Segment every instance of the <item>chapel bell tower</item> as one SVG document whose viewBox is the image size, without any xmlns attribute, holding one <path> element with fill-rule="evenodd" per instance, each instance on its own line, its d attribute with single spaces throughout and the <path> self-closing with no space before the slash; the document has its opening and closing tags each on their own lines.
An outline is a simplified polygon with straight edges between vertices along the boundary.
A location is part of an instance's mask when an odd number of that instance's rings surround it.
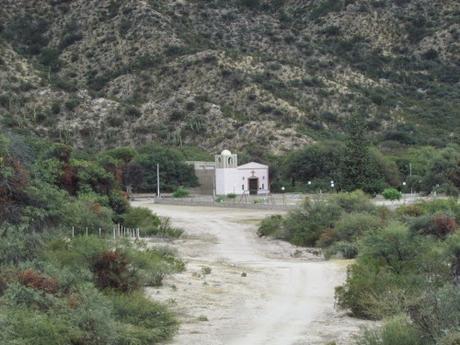
<svg viewBox="0 0 460 345">
<path fill-rule="evenodd" d="M 233 154 L 228 150 L 223 150 L 220 155 L 215 155 L 215 161 L 216 169 L 235 168 L 237 168 L 237 154 Z"/>
</svg>

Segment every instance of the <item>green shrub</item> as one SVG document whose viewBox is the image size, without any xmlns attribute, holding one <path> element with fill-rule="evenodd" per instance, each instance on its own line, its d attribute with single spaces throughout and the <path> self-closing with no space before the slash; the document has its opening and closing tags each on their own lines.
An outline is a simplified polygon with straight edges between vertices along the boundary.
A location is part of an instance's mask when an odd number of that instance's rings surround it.
<svg viewBox="0 0 460 345">
<path fill-rule="evenodd" d="M 310 17 L 313 20 L 318 19 L 326 15 L 331 12 L 336 11 L 338 11 L 342 9 L 345 3 L 341 0 L 322 0 L 311 10 Z"/>
<path fill-rule="evenodd" d="M 183 187 L 179 187 L 174 191 L 173 196 L 175 198 L 182 198 L 186 197 L 190 195 L 190 192 L 184 188 Z"/>
<path fill-rule="evenodd" d="M 133 345 L 140 344 L 144 345 L 155 344 L 165 341 L 172 337 L 177 330 L 178 324 L 173 315 L 162 305 L 149 300 L 140 293 L 126 295 L 114 294 L 110 295 L 114 310 L 115 317 L 121 322 L 117 344 L 124 345 Z"/>
<path fill-rule="evenodd" d="M 75 97 L 71 97 L 73 98 L 69 98 L 64 104 L 66 109 L 70 111 L 72 111 L 77 107 L 79 106 L 81 102 L 79 98 Z"/>
<path fill-rule="evenodd" d="M 376 231 L 370 232 L 361 240 L 360 247 L 360 254 L 363 258 L 376 261 L 380 265 L 390 267 L 395 273 L 400 273 L 407 268 L 415 264 L 414 260 L 422 249 L 424 243 L 421 239 L 414 237 L 406 226 L 402 224 L 394 223 L 389 225 L 381 231 Z"/>
<path fill-rule="evenodd" d="M 377 330 L 367 330 L 357 339 L 357 345 L 421 345 L 421 338 L 417 331 L 405 316 L 396 316 L 385 323 L 381 329 Z"/>
<path fill-rule="evenodd" d="M 260 6 L 261 5 L 260 0 L 239 0 L 239 4 L 242 6 L 244 6 L 251 9 L 258 9 Z"/>
<path fill-rule="evenodd" d="M 263 236 L 272 236 L 276 238 L 283 238 L 282 231 L 282 227 L 283 219 L 281 215 L 271 215 L 273 216 L 266 217 L 261 223 L 257 231 L 257 234 L 262 237 Z"/>
<path fill-rule="evenodd" d="M 342 211 L 336 204 L 327 202 L 317 202 L 313 204 L 306 206 L 305 209 L 291 211 L 284 220 L 284 227 L 286 234 L 286 238 L 291 242 L 297 245 L 306 246 L 314 246 L 319 239 L 323 230 L 333 228 L 336 221 L 340 218 Z"/>
<path fill-rule="evenodd" d="M 427 235 L 431 235 L 441 239 L 446 237 L 454 233 L 458 229 L 458 225 L 454 216 L 451 214 L 440 212 L 430 215 L 424 215 L 414 218 L 409 222 L 411 231 L 418 234 Z"/>
<path fill-rule="evenodd" d="M 146 208 L 135 207 L 131 207 L 125 214 L 124 219 L 124 225 L 129 228 L 137 228 L 139 227 L 143 229 L 153 227 L 158 228 L 156 227 L 160 226 L 161 221 L 159 217 Z"/>
<path fill-rule="evenodd" d="M 181 236 L 184 231 L 171 225 L 169 218 L 160 218 L 156 215 L 152 213 L 149 209 L 145 208 L 130 208 L 128 212 L 125 214 L 124 223 L 126 227 L 131 228 L 140 228 L 140 236 L 159 236 L 164 237 L 177 238 Z"/>
<path fill-rule="evenodd" d="M 348 242 L 340 241 L 335 243 L 326 250 L 325 255 L 328 259 L 329 258 L 333 256 L 340 257 L 347 259 L 351 259 L 355 258 L 358 254 L 358 249 L 356 244 Z"/>
<path fill-rule="evenodd" d="M 444 270 L 441 258 L 436 254 L 438 250 L 431 251 L 427 243 L 421 238 L 413 236 L 406 226 L 399 224 L 390 224 L 385 228 L 367 233 L 359 243 L 359 256 L 357 262 L 350 268 L 345 285 L 336 290 L 339 306 L 351 310 L 354 315 L 366 318 L 377 319 L 403 312 L 408 308 L 406 295 L 409 290 L 413 293 L 425 289 L 428 281 L 417 277 L 417 273 L 426 270 L 426 274 L 433 276 L 438 275 L 440 280 L 445 279 Z M 430 278 L 434 285 L 435 280 Z"/>
<path fill-rule="evenodd" d="M 402 194 L 397 190 L 393 188 L 388 188 L 384 190 L 382 194 L 383 196 L 386 200 L 398 200 L 401 198 Z"/>
<path fill-rule="evenodd" d="M 339 193 L 331 198 L 331 202 L 336 204 L 346 212 L 371 212 L 375 210 L 375 206 L 371 202 L 369 197 L 363 192 L 359 190 L 349 193 Z"/>
<path fill-rule="evenodd" d="M 97 257 L 101 253 L 109 250 L 109 244 L 106 240 L 93 236 L 77 236 L 69 242 L 63 238 L 58 238 L 48 241 L 44 250 L 41 256 L 47 261 L 60 268 L 68 267 L 72 269 L 72 270 L 89 269 L 93 259 Z"/>
<path fill-rule="evenodd" d="M 72 323 L 79 332 L 79 336 L 71 343 L 90 345 L 111 345 L 116 343 L 118 336 L 119 319 L 113 312 L 113 302 L 101 292 L 95 289 L 94 287 L 88 284 L 82 286 L 79 292 L 70 299 L 69 304 L 74 308 L 64 312 L 69 315 Z"/>
<path fill-rule="evenodd" d="M 338 221 L 335 225 L 334 229 L 336 234 L 337 239 L 343 241 L 351 241 L 355 240 L 365 234 L 366 232 L 376 230 L 382 226 L 382 221 L 377 217 L 368 213 L 349 213 L 343 215 Z"/>
<path fill-rule="evenodd" d="M 44 48 L 43 50 L 42 48 L 39 58 L 39 62 L 50 69 L 51 71 L 56 72 L 60 69 L 61 65 L 61 61 L 59 59 L 60 53 L 58 50 L 51 48 Z"/>
<path fill-rule="evenodd" d="M 171 225 L 170 218 L 162 217 L 164 218 L 161 218 L 160 226 L 158 227 L 156 231 L 150 233 L 148 232 L 145 234 L 150 235 L 154 235 L 162 237 L 177 238 L 178 238 L 183 234 L 183 230 L 179 228 L 175 227 Z"/>
<path fill-rule="evenodd" d="M 179 259 L 177 259 L 173 252 L 167 248 L 143 248 L 139 250 L 135 248 L 127 248 L 127 255 L 129 259 L 138 269 L 138 274 L 140 278 L 140 284 L 147 286 L 160 286 L 164 277 L 169 274 L 183 271 L 185 268 L 184 262 Z"/>
<path fill-rule="evenodd" d="M 25 228 L 16 226 L 6 226 L 0 229 L 0 234 L 1 238 L 0 245 L 0 263 L 10 265 L 18 265 L 20 262 L 31 261 L 35 258 L 44 245 L 43 239 L 40 235 L 27 233 Z"/>
<path fill-rule="evenodd" d="M 402 278 L 395 276 L 388 268 L 380 268 L 374 265 L 359 262 L 349 267 L 347 274 L 346 285 L 336 288 L 336 297 L 338 306 L 343 309 L 348 310 L 356 317 L 373 320 L 378 320 L 395 314 L 404 312 L 404 304 L 405 298 Z M 358 261 L 361 260 L 358 256 Z"/>
<path fill-rule="evenodd" d="M 460 345 L 460 331 L 453 331 L 444 336 L 439 340 L 439 345 Z"/>
<path fill-rule="evenodd" d="M 5 344 L 15 344 L 56 345 L 71 344 L 81 334 L 77 328 L 66 318 L 58 314 L 39 312 L 24 308 L 2 308 L 0 315 L 0 329 L 2 329 L 0 336 L 0 343 Z"/>
<path fill-rule="evenodd" d="M 443 339 L 448 330 L 457 331 L 460 319 L 460 290 L 455 286 L 451 284 L 447 284 L 437 290 L 427 289 L 424 290 L 421 298 L 412 303 L 409 310 L 409 314 L 414 325 L 420 332 L 423 338 L 432 339 Z"/>
</svg>

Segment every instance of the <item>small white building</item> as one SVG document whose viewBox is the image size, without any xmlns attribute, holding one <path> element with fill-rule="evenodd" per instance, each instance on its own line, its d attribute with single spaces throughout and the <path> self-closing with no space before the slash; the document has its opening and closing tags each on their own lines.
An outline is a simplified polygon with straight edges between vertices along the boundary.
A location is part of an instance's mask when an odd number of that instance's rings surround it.
<svg viewBox="0 0 460 345">
<path fill-rule="evenodd" d="M 254 162 L 252 162 L 239 166 L 238 167 L 237 155 L 225 149 L 221 154 L 215 156 L 215 191 L 216 195 L 223 195 L 234 194 L 239 195 L 243 194 L 258 195 L 265 195 L 269 193 L 269 166 Z"/>
</svg>

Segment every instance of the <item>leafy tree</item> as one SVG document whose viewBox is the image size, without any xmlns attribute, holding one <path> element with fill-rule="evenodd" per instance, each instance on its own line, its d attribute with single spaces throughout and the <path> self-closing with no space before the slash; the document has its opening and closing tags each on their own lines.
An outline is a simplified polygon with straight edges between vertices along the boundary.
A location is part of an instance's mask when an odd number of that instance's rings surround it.
<svg viewBox="0 0 460 345">
<path fill-rule="evenodd" d="M 155 145 L 150 145 L 140 149 L 140 154 L 135 160 L 144 170 L 144 183 L 139 186 L 132 186 L 139 190 L 144 191 L 152 191 L 156 190 L 157 182 L 156 170 L 158 163 L 160 166 L 160 182 L 162 191 L 173 191 L 179 186 L 192 187 L 197 185 L 197 179 L 194 173 L 194 168 L 190 165 L 186 164 L 182 155 L 179 151 Z"/>
<path fill-rule="evenodd" d="M 288 177 L 293 185 L 298 181 L 305 183 L 314 180 L 323 180 L 328 181 L 324 184 L 328 184 L 330 180 L 337 180 L 340 175 L 340 164 L 337 164 L 341 159 L 343 152 L 343 148 L 340 143 L 332 142 L 330 143 L 326 143 L 310 145 L 306 147 L 302 150 L 291 153 L 286 159 L 284 171 L 284 175 Z"/>
<path fill-rule="evenodd" d="M 344 156 L 342 162 L 342 173 L 341 186 L 344 190 L 349 191 L 360 189 L 372 193 L 376 193 L 382 190 L 384 186 L 384 182 L 381 174 L 379 173 L 378 168 L 371 158 L 368 141 L 366 136 L 367 128 L 364 116 L 358 113 L 354 113 L 350 118 L 347 124 L 347 129 L 348 135 L 345 146 Z"/>
<path fill-rule="evenodd" d="M 453 195 L 458 195 L 460 191 L 460 154 L 459 149 L 456 145 L 455 147 L 448 147 L 441 151 L 439 157 L 435 158 L 429 163 L 427 171 L 422 180 L 422 188 L 427 194 L 435 190 Z M 440 188 L 436 189 L 438 185 Z"/>
</svg>

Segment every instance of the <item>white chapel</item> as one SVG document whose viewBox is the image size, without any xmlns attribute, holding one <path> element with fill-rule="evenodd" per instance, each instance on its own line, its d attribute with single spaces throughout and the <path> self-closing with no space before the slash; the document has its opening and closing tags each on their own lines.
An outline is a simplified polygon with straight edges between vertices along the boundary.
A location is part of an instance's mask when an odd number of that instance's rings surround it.
<svg viewBox="0 0 460 345">
<path fill-rule="evenodd" d="M 232 154 L 229 150 L 225 150 L 220 153 L 222 154 L 215 155 L 215 195 L 221 195 L 236 194 L 265 195 L 269 193 L 269 166 L 253 162 L 238 166 L 237 154 Z"/>
</svg>

